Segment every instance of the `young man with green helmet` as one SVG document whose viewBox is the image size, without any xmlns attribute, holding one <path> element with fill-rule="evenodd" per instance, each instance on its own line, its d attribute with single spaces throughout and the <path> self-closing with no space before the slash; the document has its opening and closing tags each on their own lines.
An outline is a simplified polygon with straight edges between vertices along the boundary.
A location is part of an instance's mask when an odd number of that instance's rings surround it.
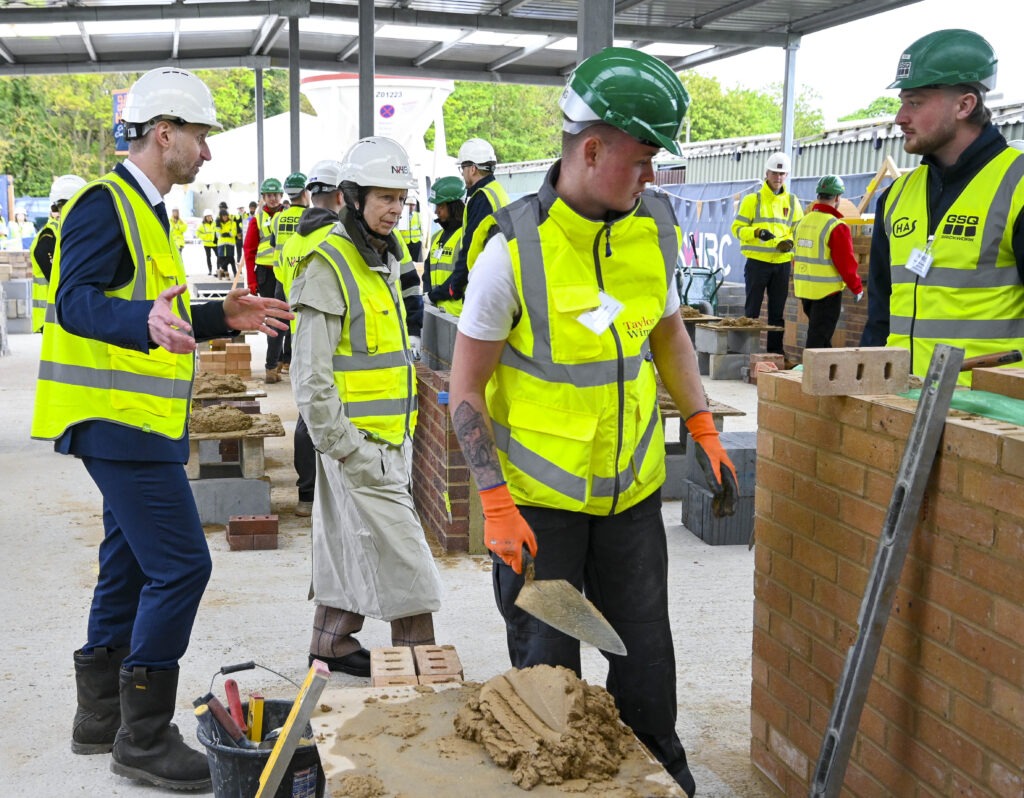
<svg viewBox="0 0 1024 798">
<path fill-rule="evenodd" d="M 841 195 L 846 192 L 844 183 L 838 175 L 826 175 L 819 180 L 816 189 L 817 201 L 796 226 L 793 237 L 795 243 L 793 280 L 795 296 L 800 300 L 808 321 L 805 348 L 829 348 L 841 313 L 843 286 L 848 287 L 859 303 L 863 295 L 863 287 L 857 273 L 858 265 L 854 251 L 850 228 L 841 221 L 842 215 L 838 210 Z"/>
<path fill-rule="evenodd" d="M 442 287 L 451 275 L 463 241 L 463 219 L 465 204 L 466 186 L 458 176 L 441 177 L 432 184 L 428 201 L 435 206 L 436 221 L 441 227 L 430 243 L 424 264 L 423 281 L 424 294 L 430 302 L 455 316 L 461 315 L 462 299 L 452 299 Z"/>
<path fill-rule="evenodd" d="M 716 513 L 733 514 L 737 495 L 736 472 L 722 447 L 707 407 L 693 349 L 681 317 L 673 277 L 681 236 L 672 207 L 665 196 L 645 190 L 654 177 L 652 159 L 662 147 L 678 155 L 677 140 L 690 100 L 677 75 L 661 60 L 634 49 L 611 47 L 581 62 L 570 76 L 560 102 L 564 117 L 561 159 L 553 165 L 539 191 L 495 212 L 486 246 L 476 262 L 459 323 L 450 381 L 452 421 L 480 493 L 485 519 L 483 540 L 492 553 L 495 594 L 506 624 L 510 660 L 516 668 L 544 664 L 580 670 L 580 642 L 536 620 L 514 605 L 522 584 L 523 547 L 534 555 L 536 579 L 565 579 L 584 592 L 615 628 L 629 653 L 610 657 L 607 684 L 624 720 L 691 797 L 696 789 L 677 730 L 675 656 L 667 608 L 667 550 L 659 489 L 665 478 L 665 447 L 658 407 L 656 370 L 685 420 L 714 493 Z"/>
<path fill-rule="evenodd" d="M 287 298 L 281 282 L 283 264 L 281 255 L 284 244 L 296 231 L 300 218 L 308 205 L 308 193 L 306 189 L 306 175 L 300 172 L 289 174 L 284 183 L 283 188 L 289 202 L 288 206 L 272 218 L 270 226 L 270 246 L 273 251 L 274 297 L 283 300 Z M 265 383 L 280 383 L 282 374 L 287 374 L 290 368 L 291 354 L 291 328 L 284 335 L 268 339 L 265 366 Z"/>
<path fill-rule="evenodd" d="M 967 358 L 1024 347 L 1024 154 L 1011 147 L 990 121 L 991 115 L 984 102 L 986 93 L 995 87 L 998 61 L 990 43 L 972 31 L 954 29 L 936 31 L 917 40 L 900 56 L 891 89 L 900 89 L 901 107 L 894 120 L 903 132 L 905 152 L 923 156 L 920 166 L 897 179 L 877 200 L 868 282 L 868 319 L 860 344 L 867 346 L 898 346 L 910 349 L 912 373 L 925 375 L 936 343 L 942 342 L 964 348 Z M 969 385 L 971 373 L 964 373 L 960 381 Z"/>
</svg>

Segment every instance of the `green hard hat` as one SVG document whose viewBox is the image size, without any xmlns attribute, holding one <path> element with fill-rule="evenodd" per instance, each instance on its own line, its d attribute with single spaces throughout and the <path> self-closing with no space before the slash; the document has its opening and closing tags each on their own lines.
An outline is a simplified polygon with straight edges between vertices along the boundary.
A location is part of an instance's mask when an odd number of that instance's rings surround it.
<svg viewBox="0 0 1024 798">
<path fill-rule="evenodd" d="M 431 204 L 437 205 L 462 199 L 466 193 L 465 184 L 459 177 L 451 176 L 447 176 L 434 181 L 431 187 L 428 200 Z"/>
<path fill-rule="evenodd" d="M 282 193 L 282 185 L 279 179 L 273 178 L 266 178 L 260 185 L 260 194 L 275 193 Z"/>
<path fill-rule="evenodd" d="M 893 89 L 908 89 L 944 85 L 974 84 L 987 91 L 995 87 L 998 60 L 989 42 L 976 33 L 961 29 L 947 29 L 934 32 L 916 40 L 899 58 L 895 80 L 886 88 Z"/>
<path fill-rule="evenodd" d="M 845 186 L 843 181 L 838 175 L 826 175 L 820 179 L 815 190 L 818 195 L 835 197 L 845 193 Z"/>
<path fill-rule="evenodd" d="M 307 180 L 306 175 L 300 172 L 289 174 L 284 183 L 284 191 L 290 194 L 301 194 L 305 189 Z"/>
<path fill-rule="evenodd" d="M 681 152 L 677 141 L 690 103 L 689 94 L 677 76 L 665 62 L 644 52 L 628 48 L 609 47 L 582 61 L 570 75 L 558 105 L 566 118 L 562 128 L 570 132 L 582 130 L 581 123 L 600 121 L 613 125 L 638 139 L 664 148 L 677 155 Z"/>
</svg>

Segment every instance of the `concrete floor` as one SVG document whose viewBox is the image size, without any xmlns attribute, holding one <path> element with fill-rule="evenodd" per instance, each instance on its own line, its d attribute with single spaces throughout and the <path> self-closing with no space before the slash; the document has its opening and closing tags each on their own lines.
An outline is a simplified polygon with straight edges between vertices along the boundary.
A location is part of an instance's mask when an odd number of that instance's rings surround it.
<svg viewBox="0 0 1024 798">
<path fill-rule="evenodd" d="M 0 428 L 0 473 L 2 480 L 0 530 L 6 554 L 0 562 L 4 644 L 0 652 L 0 671 L 6 686 L 0 728 L 0 796 L 142 796 L 160 792 L 110 774 L 108 755 L 76 756 L 69 751 L 70 725 L 75 703 L 71 653 L 82 644 L 102 531 L 100 496 L 79 461 L 54 454 L 50 445 L 29 439 L 40 335 L 12 335 L 10 356 L 0 358 L 0 399 L 4 422 Z M 269 386 L 263 409 L 280 415 L 290 436 L 267 441 L 266 457 L 274 510 L 281 516 L 280 549 L 262 552 L 229 552 L 222 526 L 206 528 L 215 567 L 181 669 L 177 721 L 190 744 L 197 745 L 190 701 L 212 688 L 223 693 L 220 666 L 251 660 L 282 675 L 259 669 L 234 675 L 244 693 L 261 689 L 268 697 L 293 698 L 294 690 L 282 676 L 299 681 L 305 676 L 312 608 L 308 600 L 310 520 L 293 516 L 295 493 L 290 441 L 296 415 L 288 382 Z M 771 798 L 780 794 L 749 764 L 749 727 L 753 554 L 743 546 L 709 547 L 680 525 L 681 504 L 667 501 L 664 511 L 671 555 L 670 591 L 678 674 L 679 730 L 698 783 L 698 794 L 707 798 Z M 438 642 L 456 646 L 468 680 L 483 681 L 508 669 L 503 626 L 493 602 L 488 558 L 462 555 L 438 556 L 447 594 L 435 621 Z M 756 429 L 756 388 L 738 382 L 706 381 L 709 396 L 745 411 L 746 417 L 726 419 L 726 431 Z M 387 625 L 370 619 L 360 639 L 368 647 L 389 645 Z M 584 679 L 603 684 L 603 658 L 590 648 L 584 650 Z M 261 375 L 265 338 L 251 335 L 254 374 Z M 187 252 L 191 273 L 206 275 L 200 252 Z M 332 677 L 333 686 L 364 685 L 365 681 L 338 674 Z"/>
</svg>

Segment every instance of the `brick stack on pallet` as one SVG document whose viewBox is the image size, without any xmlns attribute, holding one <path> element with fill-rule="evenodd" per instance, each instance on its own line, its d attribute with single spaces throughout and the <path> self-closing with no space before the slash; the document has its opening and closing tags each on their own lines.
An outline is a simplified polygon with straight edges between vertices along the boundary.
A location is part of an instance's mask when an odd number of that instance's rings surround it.
<svg viewBox="0 0 1024 798">
<path fill-rule="evenodd" d="M 730 545 L 747 544 L 753 531 L 757 435 L 756 431 L 740 432 L 721 432 L 718 437 L 737 470 L 739 493 L 735 515 L 717 519 L 713 513 L 713 497 L 697 459 L 697 447 L 691 439 L 687 440 L 683 466 L 684 475 L 681 522 L 697 537 L 709 545 Z"/>
<path fill-rule="evenodd" d="M 462 664 L 453 645 L 422 645 L 411 648 L 404 646 L 371 649 L 371 683 L 373 687 L 461 682 L 464 678 Z"/>
<path fill-rule="evenodd" d="M 209 350 L 201 351 L 199 357 L 199 371 L 218 374 L 232 374 L 246 379 L 251 378 L 251 349 L 248 344 L 240 343 L 233 343 L 228 339 L 215 339 L 210 342 Z"/>
</svg>

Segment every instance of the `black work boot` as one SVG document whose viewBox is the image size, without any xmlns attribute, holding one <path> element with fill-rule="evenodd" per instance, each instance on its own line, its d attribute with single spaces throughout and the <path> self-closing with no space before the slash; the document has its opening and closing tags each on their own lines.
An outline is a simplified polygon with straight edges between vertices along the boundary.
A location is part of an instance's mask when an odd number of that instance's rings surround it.
<svg viewBox="0 0 1024 798">
<path fill-rule="evenodd" d="M 129 671 L 122 669 L 120 673 L 120 701 L 122 722 L 112 749 L 111 771 L 118 775 L 174 790 L 197 790 L 210 788 L 211 780 L 207 756 L 185 744 L 176 726 L 170 722 L 174 714 L 179 670 L 148 670 L 142 666 Z"/>
<path fill-rule="evenodd" d="M 121 664 L 129 649 L 110 649 L 98 646 L 91 654 L 85 654 L 80 650 L 73 653 L 76 677 L 77 707 L 74 718 L 71 748 L 74 754 L 93 754 L 106 753 L 111 750 L 121 719 L 118 676 Z"/>
<path fill-rule="evenodd" d="M 680 786 L 689 798 L 694 798 L 696 791 L 695 781 L 689 769 L 685 751 L 675 731 L 669 734 L 647 734 L 636 732 L 636 736 L 665 768 L 668 773 Z"/>
</svg>

